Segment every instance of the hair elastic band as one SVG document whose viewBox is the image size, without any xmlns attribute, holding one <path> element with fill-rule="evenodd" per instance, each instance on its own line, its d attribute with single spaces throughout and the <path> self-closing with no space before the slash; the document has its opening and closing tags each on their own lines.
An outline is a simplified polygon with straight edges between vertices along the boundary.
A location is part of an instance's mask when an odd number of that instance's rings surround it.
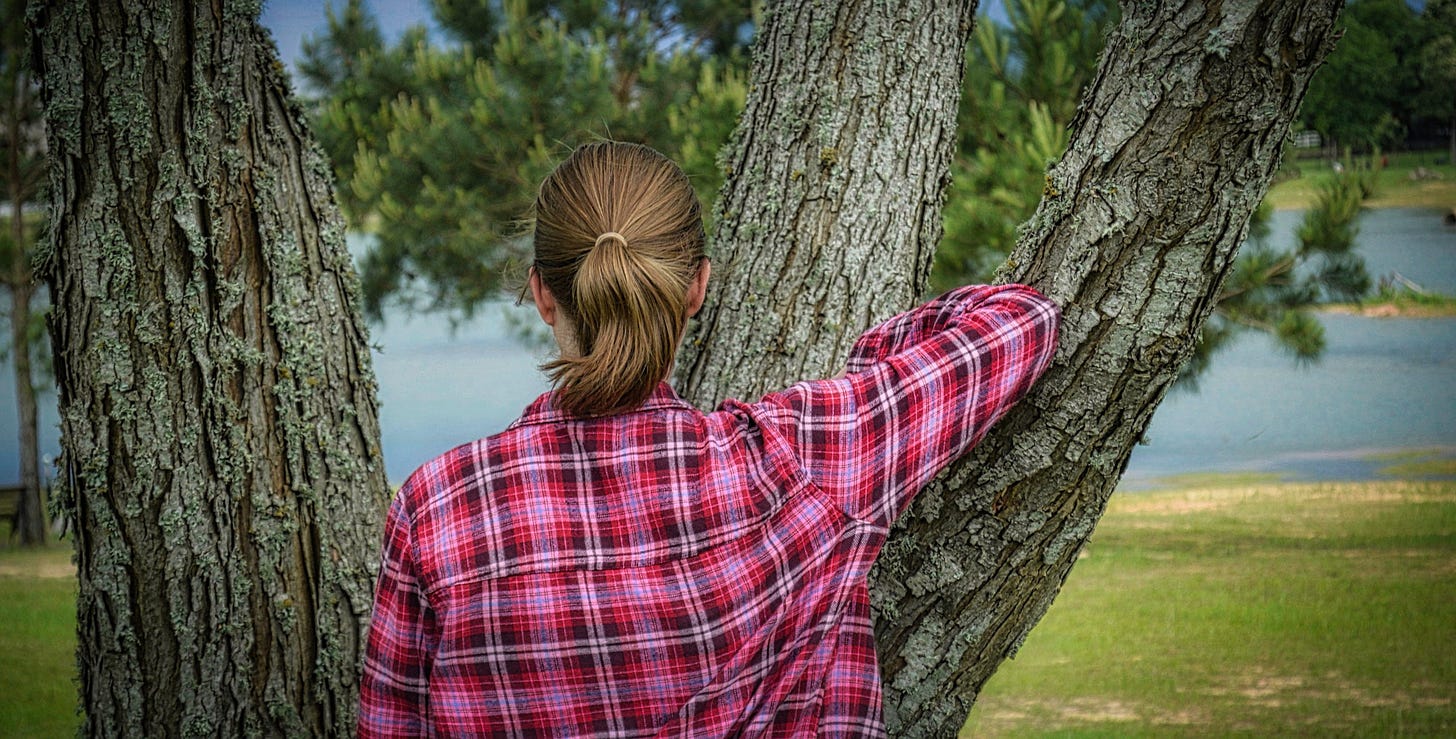
<svg viewBox="0 0 1456 739">
<path fill-rule="evenodd" d="M 600 246 L 604 239 L 615 239 L 621 242 L 623 247 L 627 247 L 627 240 L 620 234 L 616 232 L 606 232 L 597 237 L 594 244 L 594 248 Z"/>
</svg>

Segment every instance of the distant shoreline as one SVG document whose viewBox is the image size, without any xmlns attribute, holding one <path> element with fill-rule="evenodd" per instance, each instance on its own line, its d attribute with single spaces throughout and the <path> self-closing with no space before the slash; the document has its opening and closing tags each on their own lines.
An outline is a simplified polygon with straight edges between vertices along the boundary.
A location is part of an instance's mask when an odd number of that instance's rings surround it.
<svg viewBox="0 0 1456 739">
<path fill-rule="evenodd" d="M 1385 156 L 1389 163 L 1377 173 L 1374 191 L 1363 205 L 1369 209 L 1394 208 L 1432 209 L 1443 214 L 1456 207 L 1456 166 L 1444 161 L 1446 152 L 1394 152 Z M 1288 157 L 1284 160 L 1277 180 L 1269 189 L 1266 198 L 1275 210 L 1293 210 L 1306 209 L 1313 206 L 1323 185 L 1333 174 L 1333 164 L 1325 159 Z M 1369 158 L 1356 156 L 1354 166 L 1359 166 Z"/>
<path fill-rule="evenodd" d="M 1126 474 L 1119 480 L 1116 492 L 1140 494 L 1200 488 L 1299 485 L 1330 483 L 1355 484 L 1401 481 L 1414 482 L 1456 481 L 1456 446 L 1434 445 L 1414 445 L 1399 447 L 1293 452 L 1272 456 L 1242 469 L 1207 469 L 1182 472 L 1149 472 Z"/>
<path fill-rule="evenodd" d="M 1368 318 L 1443 318 L 1456 317 L 1456 299 L 1452 299 L 1440 304 L 1405 304 L 1398 301 L 1376 301 L 1365 303 L 1339 303 L 1325 304 L 1318 307 L 1321 312 L 1345 315 L 1355 315 Z"/>
</svg>

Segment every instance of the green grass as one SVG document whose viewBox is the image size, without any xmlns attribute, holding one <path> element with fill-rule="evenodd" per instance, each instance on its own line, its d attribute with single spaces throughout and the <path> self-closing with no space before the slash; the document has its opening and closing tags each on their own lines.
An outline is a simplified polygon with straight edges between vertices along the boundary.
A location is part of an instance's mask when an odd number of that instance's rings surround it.
<svg viewBox="0 0 1456 739">
<path fill-rule="evenodd" d="M 1456 481 L 1297 484 L 1224 477 L 1182 479 L 1185 489 L 1117 495 L 1058 599 L 1021 649 L 989 682 L 966 725 L 973 736 L 1078 736 L 1451 735 L 1456 732 Z M 0 726 L 0 736 L 70 737 L 79 727 L 74 684 L 75 613 L 69 549 L 63 544 L 36 551 L 0 550 Z M 1402 455 L 1392 463 L 1416 463 L 1426 458 Z"/>
<path fill-rule="evenodd" d="M 1407 152 L 1390 154 L 1390 164 L 1377 174 L 1375 192 L 1363 205 L 1368 208 L 1397 207 L 1416 207 L 1446 210 L 1456 207 L 1456 167 L 1446 161 L 1445 151 L 1435 152 Z M 1276 209 L 1302 209 L 1311 207 L 1316 201 L 1322 183 L 1332 177 L 1330 164 L 1322 159 L 1298 159 L 1287 156 L 1277 182 L 1271 187 L 1267 197 Z M 1439 173 L 1442 179 L 1411 181 L 1410 174 L 1419 167 Z"/>
<path fill-rule="evenodd" d="M 1322 310 L 1331 312 L 1357 314 L 1369 317 L 1400 317 L 1431 318 L 1456 316 L 1456 297 L 1432 291 L 1414 289 L 1405 285 L 1381 284 L 1373 294 L 1354 303 L 1330 303 L 1320 306 Z"/>
<path fill-rule="evenodd" d="M 75 668 L 76 623 L 75 600 L 77 585 L 70 562 L 71 550 L 69 544 L 55 544 L 36 550 L 0 549 L 0 737 L 74 737 L 81 723 L 77 711 L 78 696 L 74 682 Z M 8 531 L 0 530 L 0 542 L 8 541 Z"/>
<path fill-rule="evenodd" d="M 1034 629 L 1017 658 L 1006 663 L 985 687 L 963 735 L 1070 736 L 1450 735 L 1456 731 L 1456 482 L 1355 484 L 1255 485 L 1116 495 L 1086 551 L 1042 623 Z"/>
<path fill-rule="evenodd" d="M 1386 462 L 1376 472 L 1382 476 L 1405 479 L 1412 479 L 1456 476 L 1456 459 L 1448 449 L 1412 449 L 1388 453 L 1369 455 L 1372 460 Z"/>
</svg>

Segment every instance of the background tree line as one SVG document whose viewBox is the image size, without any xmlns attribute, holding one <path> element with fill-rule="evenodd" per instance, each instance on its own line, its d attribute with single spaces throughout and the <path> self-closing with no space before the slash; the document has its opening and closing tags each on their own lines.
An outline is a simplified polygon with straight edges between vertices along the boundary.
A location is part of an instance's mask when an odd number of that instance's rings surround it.
<svg viewBox="0 0 1456 739">
<path fill-rule="evenodd" d="M 388 45 L 363 0 L 350 0 L 329 14 L 328 28 L 305 43 L 302 82 L 312 96 L 316 132 L 335 164 L 342 204 L 352 227 L 376 237 L 361 266 L 367 313 L 377 319 L 386 303 L 467 316 L 520 275 L 524 249 L 519 222 L 533 198 L 532 188 L 570 146 L 587 138 L 608 136 L 649 143 L 685 165 L 705 203 L 713 203 L 726 171 L 716 159 L 744 102 L 748 45 L 756 23 L 754 4 L 740 0 L 615 0 L 470 2 L 434 0 L 434 15 L 446 38 L 437 43 L 419 26 Z M 1118 12 L 1114 0 L 1006 0 L 1004 26 L 982 15 L 968 47 L 951 184 L 930 285 L 936 290 L 992 278 L 1045 190 L 1047 167 L 1061 157 L 1082 90 L 1095 71 L 1105 37 Z M 1418 13 L 1402 0 L 1354 0 L 1342 18 L 1345 38 L 1312 83 L 1300 120 L 1330 141 L 1362 149 L 1398 143 L 1401 132 L 1448 126 L 1456 137 L 1456 1 L 1434 0 Z M 1323 333 L 1310 308 L 1325 300 L 1359 298 L 1371 285 L 1361 260 L 1350 252 L 1351 239 L 1302 238 L 1286 249 L 1267 243 L 1269 208 L 1259 209 L 1250 246 L 1241 258 L 1182 377 L 1191 386 L 1219 348 L 1241 330 L 1262 330 L 1299 360 L 1315 359 L 1324 348 Z M 1332 191 L 1323 207 L 1338 211 L 1322 220 L 1350 230 L 1354 214 Z"/>
<path fill-rule="evenodd" d="M 1300 116 L 1304 126 L 1319 132 L 1331 152 L 1347 147 L 1360 151 L 1403 146 L 1409 137 L 1420 143 L 1446 143 L 1452 161 L 1456 163 L 1456 3 L 1451 0 L 1427 0 L 1418 12 L 1405 0 L 1353 0 L 1342 16 L 1343 39 L 1323 70 L 1313 79 Z"/>
</svg>

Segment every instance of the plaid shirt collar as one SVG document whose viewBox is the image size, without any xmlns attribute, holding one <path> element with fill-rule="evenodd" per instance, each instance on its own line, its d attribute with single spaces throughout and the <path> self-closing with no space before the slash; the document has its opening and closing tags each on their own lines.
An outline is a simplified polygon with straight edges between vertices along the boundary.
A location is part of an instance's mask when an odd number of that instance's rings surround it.
<svg viewBox="0 0 1456 739">
<path fill-rule="evenodd" d="M 554 406 L 554 391 L 548 391 L 529 404 L 520 417 L 507 428 L 513 429 L 522 426 L 557 422 L 591 420 L 576 416 Z M 694 410 L 693 406 L 682 399 L 666 381 L 659 383 L 643 403 L 635 409 L 619 415 L 639 413 L 665 409 Z"/>
</svg>

